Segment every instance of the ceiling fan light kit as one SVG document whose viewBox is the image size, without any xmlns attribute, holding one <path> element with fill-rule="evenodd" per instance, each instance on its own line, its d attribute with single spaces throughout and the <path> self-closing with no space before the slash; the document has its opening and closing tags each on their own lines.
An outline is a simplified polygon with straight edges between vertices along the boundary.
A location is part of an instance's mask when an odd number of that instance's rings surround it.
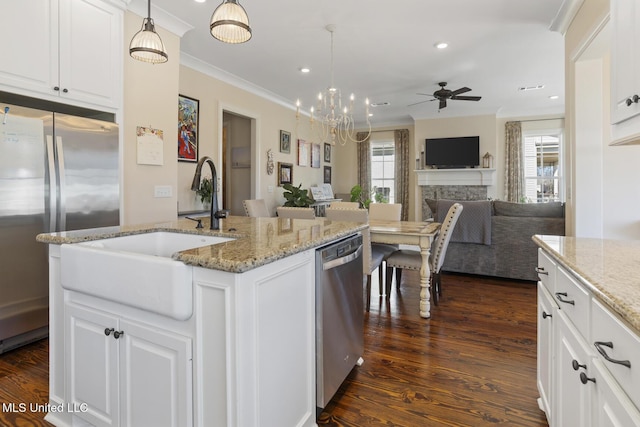
<svg viewBox="0 0 640 427">
<path fill-rule="evenodd" d="M 252 36 L 252 31 L 249 22 L 248 16 L 244 8 L 239 4 L 237 0 L 224 0 L 214 11 L 211 18 L 210 28 L 210 32 L 213 37 L 225 43 L 236 44 L 247 42 Z"/>
</svg>

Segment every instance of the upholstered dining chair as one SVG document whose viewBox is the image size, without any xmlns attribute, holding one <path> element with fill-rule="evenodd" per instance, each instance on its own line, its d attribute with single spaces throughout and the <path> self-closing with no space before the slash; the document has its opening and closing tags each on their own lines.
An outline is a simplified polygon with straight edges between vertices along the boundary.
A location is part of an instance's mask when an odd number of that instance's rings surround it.
<svg viewBox="0 0 640 427">
<path fill-rule="evenodd" d="M 315 219 L 315 212 L 313 208 L 309 207 L 294 207 L 280 206 L 276 208 L 277 215 L 278 217 L 287 218 L 310 219 Z"/>
<path fill-rule="evenodd" d="M 371 203 L 369 206 L 369 220 L 377 220 L 400 221 L 401 219 L 402 204 L 380 203 Z M 372 243 L 372 246 L 376 248 L 376 250 L 383 253 L 383 261 L 385 264 L 388 257 L 399 249 L 399 245 L 395 244 Z M 381 295 L 383 294 L 382 281 L 379 281 L 379 291 Z M 386 285 L 387 292 L 385 293 L 389 296 L 390 283 Z"/>
<path fill-rule="evenodd" d="M 443 222 L 439 233 L 432 245 L 429 260 L 429 264 L 431 275 L 431 286 L 434 304 L 438 306 L 438 301 L 441 296 L 441 284 L 440 271 L 444 262 L 449 242 L 454 228 L 464 207 L 459 203 L 455 203 L 450 208 Z M 403 269 L 416 270 L 420 271 L 422 260 L 420 252 L 415 250 L 400 250 L 395 252 L 386 258 L 386 279 L 387 293 L 390 291 L 391 287 L 393 269 L 396 268 L 396 288 L 399 289 Z"/>
<path fill-rule="evenodd" d="M 401 221 L 401 216 L 402 204 L 396 203 L 371 203 L 369 206 L 369 219 L 382 220 Z"/>
<path fill-rule="evenodd" d="M 249 200 L 244 200 L 243 203 L 246 215 L 250 217 L 269 217 L 271 216 L 267 207 L 266 202 L 262 199 L 253 199 Z"/>
<path fill-rule="evenodd" d="M 363 272 L 366 276 L 366 311 L 370 311 L 371 287 L 371 276 L 377 267 L 379 280 L 382 284 L 383 278 L 383 270 L 381 265 L 383 259 L 384 253 L 374 249 L 371 243 L 370 229 L 367 228 L 362 231 L 363 241 Z M 326 218 L 333 221 L 342 221 L 368 223 L 368 211 L 365 209 L 340 209 L 329 207 L 325 210 Z"/>
</svg>

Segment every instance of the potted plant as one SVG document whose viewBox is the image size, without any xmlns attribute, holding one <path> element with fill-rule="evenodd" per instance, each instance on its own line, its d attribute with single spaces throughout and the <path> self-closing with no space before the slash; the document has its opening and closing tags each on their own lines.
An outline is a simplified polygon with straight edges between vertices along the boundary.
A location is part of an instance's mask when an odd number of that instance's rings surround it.
<svg viewBox="0 0 640 427">
<path fill-rule="evenodd" d="M 308 195 L 308 189 L 301 189 L 302 184 L 296 187 L 288 183 L 283 185 L 283 188 L 287 191 L 284 191 L 283 196 L 285 197 L 286 201 L 283 206 L 294 207 L 308 207 L 314 202 Z"/>
<path fill-rule="evenodd" d="M 372 201 L 370 197 L 365 198 L 362 187 L 359 185 L 354 185 L 351 189 L 350 193 L 351 197 L 351 202 L 359 202 L 361 207 L 368 209 L 370 204 Z M 388 199 L 384 196 L 385 195 L 381 192 L 376 191 L 376 187 L 374 187 L 371 194 L 375 196 L 374 197 L 376 203 L 388 203 Z"/>
<path fill-rule="evenodd" d="M 200 198 L 203 205 L 208 206 L 211 202 L 212 198 L 213 186 L 211 178 L 204 178 L 201 182 L 199 187 L 196 191 L 196 193 Z"/>
</svg>

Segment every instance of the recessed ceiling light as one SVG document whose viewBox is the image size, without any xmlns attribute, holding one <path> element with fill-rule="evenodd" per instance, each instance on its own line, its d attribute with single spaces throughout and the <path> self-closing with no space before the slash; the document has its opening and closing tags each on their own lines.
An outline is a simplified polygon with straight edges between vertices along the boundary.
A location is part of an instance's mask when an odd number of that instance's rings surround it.
<svg viewBox="0 0 640 427">
<path fill-rule="evenodd" d="M 200 3 L 204 3 L 207 1 L 205 0 L 193 0 L 196 2 Z"/>
<path fill-rule="evenodd" d="M 373 117 L 373 113 L 369 113 L 368 115 L 369 117 Z"/>
<path fill-rule="evenodd" d="M 559 96 L 557 95 L 552 95 L 548 97 L 550 98 L 548 99 L 555 100 L 559 98 Z"/>
<path fill-rule="evenodd" d="M 301 73 L 308 73 L 310 72 L 310 68 L 306 67 L 303 67 L 299 68 L 299 70 Z"/>
<path fill-rule="evenodd" d="M 448 47 L 448 43 L 444 42 L 439 42 L 434 45 L 437 49 L 444 49 Z"/>
<path fill-rule="evenodd" d="M 519 86 L 518 91 L 524 91 L 539 90 L 544 88 L 544 85 L 538 85 L 534 86 L 520 87 Z"/>
</svg>

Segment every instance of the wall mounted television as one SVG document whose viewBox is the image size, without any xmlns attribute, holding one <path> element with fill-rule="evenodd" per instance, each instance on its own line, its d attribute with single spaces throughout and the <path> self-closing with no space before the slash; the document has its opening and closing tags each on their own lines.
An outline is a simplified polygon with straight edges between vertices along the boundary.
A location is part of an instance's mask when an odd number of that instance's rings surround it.
<svg viewBox="0 0 640 427">
<path fill-rule="evenodd" d="M 479 136 L 466 136 L 468 137 L 434 138 L 425 140 L 425 165 L 437 168 L 459 168 L 476 167 L 480 165 L 479 141 Z"/>
</svg>

